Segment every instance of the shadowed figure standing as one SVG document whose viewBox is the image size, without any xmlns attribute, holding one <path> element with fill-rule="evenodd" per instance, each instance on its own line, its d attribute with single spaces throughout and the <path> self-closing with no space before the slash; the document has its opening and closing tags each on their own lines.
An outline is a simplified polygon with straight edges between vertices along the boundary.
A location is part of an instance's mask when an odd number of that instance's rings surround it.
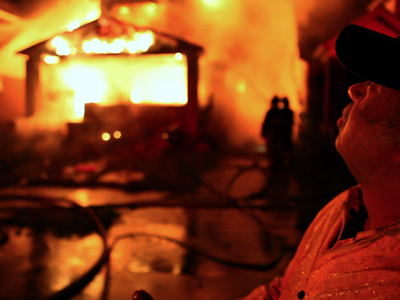
<svg viewBox="0 0 400 300">
<path fill-rule="evenodd" d="M 267 154 L 270 166 L 279 166 L 288 162 L 293 146 L 292 143 L 292 138 L 293 112 L 289 107 L 289 102 L 287 98 L 280 99 L 275 95 L 271 102 L 271 107 L 266 114 L 265 118 L 262 125 L 262 137 L 266 140 Z"/>
<path fill-rule="evenodd" d="M 293 149 L 292 133 L 293 121 L 293 112 L 289 107 L 289 101 L 287 97 L 286 97 L 282 99 L 283 106 L 282 115 L 283 122 L 282 135 L 283 151 L 283 155 L 286 160 L 290 159 Z"/>
</svg>

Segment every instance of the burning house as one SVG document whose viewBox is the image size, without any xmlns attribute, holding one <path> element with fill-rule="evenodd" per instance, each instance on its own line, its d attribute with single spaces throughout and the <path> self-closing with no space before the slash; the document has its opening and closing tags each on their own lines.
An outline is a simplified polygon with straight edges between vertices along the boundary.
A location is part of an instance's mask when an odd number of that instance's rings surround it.
<svg viewBox="0 0 400 300">
<path fill-rule="evenodd" d="M 28 56 L 26 63 L 26 101 L 27 115 L 36 118 L 43 118 L 42 127 L 52 130 L 67 130 L 66 137 L 68 146 L 79 144 L 81 148 L 94 147 L 101 148 L 104 143 L 113 140 L 123 140 L 141 144 L 150 139 L 168 140 L 178 132 L 185 139 L 195 140 L 198 134 L 198 59 L 203 51 L 202 47 L 172 36 L 122 23 L 114 19 L 102 16 L 98 19 L 82 26 L 78 23 L 72 23 L 68 31 L 19 52 Z"/>
</svg>

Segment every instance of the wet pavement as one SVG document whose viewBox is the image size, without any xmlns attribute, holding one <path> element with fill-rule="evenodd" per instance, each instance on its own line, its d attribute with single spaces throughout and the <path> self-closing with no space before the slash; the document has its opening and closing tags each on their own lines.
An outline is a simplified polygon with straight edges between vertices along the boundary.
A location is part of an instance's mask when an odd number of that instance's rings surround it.
<svg viewBox="0 0 400 300">
<path fill-rule="evenodd" d="M 113 187 L 18 185 L 5 187 L 0 190 L 0 271 L 0 299 L 74 299 L 78 300 L 105 299 L 131 299 L 134 290 L 144 289 L 157 300 L 194 299 L 236 299 L 242 297 L 255 287 L 281 275 L 292 257 L 306 226 L 319 208 L 327 202 L 329 196 L 342 186 L 338 184 L 329 188 L 320 185 L 318 180 L 307 185 L 288 167 L 271 171 L 263 159 L 246 156 L 236 156 L 218 162 L 217 166 L 203 174 L 201 184 L 191 191 L 146 190 L 138 191 L 129 191 Z"/>
</svg>

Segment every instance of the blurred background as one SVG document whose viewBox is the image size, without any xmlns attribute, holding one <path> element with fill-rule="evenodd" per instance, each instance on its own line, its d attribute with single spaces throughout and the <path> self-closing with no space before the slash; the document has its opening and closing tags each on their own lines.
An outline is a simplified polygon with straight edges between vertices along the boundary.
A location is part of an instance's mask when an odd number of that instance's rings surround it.
<svg viewBox="0 0 400 300">
<path fill-rule="evenodd" d="M 334 53 L 335 38 L 345 26 L 354 23 L 395 37 L 400 35 L 400 0 L 272 0 L 34 0 L 0 0 L 0 271 L 0 299 L 130 299 L 134 290 L 145 289 L 156 299 L 237 299 L 282 273 L 293 255 L 303 233 L 316 214 L 332 197 L 356 183 L 335 149 L 336 123 L 348 101 L 347 88 L 362 79 L 344 69 Z"/>
</svg>

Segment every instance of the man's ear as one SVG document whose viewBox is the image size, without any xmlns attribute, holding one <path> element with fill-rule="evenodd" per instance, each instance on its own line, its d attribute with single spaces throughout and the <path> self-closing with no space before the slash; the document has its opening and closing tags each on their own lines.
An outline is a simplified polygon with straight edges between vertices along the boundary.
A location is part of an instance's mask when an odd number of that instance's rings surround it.
<svg viewBox="0 0 400 300">
<path fill-rule="evenodd" d="M 394 151 L 393 158 L 393 159 L 396 163 L 400 163 L 400 141 L 398 141 Z"/>
</svg>

